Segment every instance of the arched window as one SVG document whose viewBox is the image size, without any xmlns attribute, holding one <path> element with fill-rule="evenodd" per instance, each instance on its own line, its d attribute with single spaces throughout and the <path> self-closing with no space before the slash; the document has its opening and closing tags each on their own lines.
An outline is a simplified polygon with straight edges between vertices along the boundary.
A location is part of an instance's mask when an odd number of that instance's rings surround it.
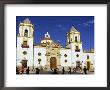
<svg viewBox="0 0 110 90">
<path fill-rule="evenodd" d="M 27 41 L 23 41 L 23 46 L 27 46 Z"/>
<path fill-rule="evenodd" d="M 87 55 L 87 59 L 89 59 L 89 55 Z"/>
<path fill-rule="evenodd" d="M 27 37 L 28 35 L 28 30 L 26 29 L 25 28 L 24 35 L 25 36 Z"/>
<path fill-rule="evenodd" d="M 27 41 L 23 41 L 23 44 L 20 46 L 23 48 L 29 48 L 29 45 L 27 45 Z"/>
<path fill-rule="evenodd" d="M 77 42 L 77 35 L 75 38 L 75 42 Z"/>
<path fill-rule="evenodd" d="M 77 45 L 76 48 L 77 51 L 79 49 Z"/>
<path fill-rule="evenodd" d="M 74 46 L 76 47 L 75 50 L 76 52 L 80 52 L 79 46 Z"/>
</svg>

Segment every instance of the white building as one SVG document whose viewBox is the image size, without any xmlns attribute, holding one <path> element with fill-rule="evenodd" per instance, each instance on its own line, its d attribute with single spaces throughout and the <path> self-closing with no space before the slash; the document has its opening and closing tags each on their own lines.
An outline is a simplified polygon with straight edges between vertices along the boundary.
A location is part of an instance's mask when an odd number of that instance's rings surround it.
<svg viewBox="0 0 110 90">
<path fill-rule="evenodd" d="M 80 37 L 80 32 L 77 31 L 73 26 L 67 34 L 67 43 L 65 48 L 62 47 L 59 43 L 55 43 L 51 38 L 48 32 L 45 34 L 44 39 L 42 39 L 39 45 L 34 45 L 34 37 L 33 35 L 34 31 L 34 27 L 33 25 L 28 18 L 19 24 L 19 32 L 17 36 L 17 66 L 21 65 L 22 66 L 26 67 L 29 66 L 33 68 L 42 66 L 43 67 L 51 68 L 68 67 L 82 67 L 87 66 L 88 69 L 92 69 L 94 66 L 94 50 L 92 49 L 88 50 L 90 51 L 85 51 L 82 46 L 82 43 Z"/>
</svg>

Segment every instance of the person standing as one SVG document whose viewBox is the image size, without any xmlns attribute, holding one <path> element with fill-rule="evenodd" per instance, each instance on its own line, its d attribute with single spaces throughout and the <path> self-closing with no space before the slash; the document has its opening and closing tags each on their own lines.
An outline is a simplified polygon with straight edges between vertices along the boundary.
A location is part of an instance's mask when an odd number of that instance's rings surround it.
<svg viewBox="0 0 110 90">
<path fill-rule="evenodd" d="M 59 74 L 57 72 L 57 68 L 55 68 L 53 72 L 53 74 Z"/>
<path fill-rule="evenodd" d="M 73 72 L 76 73 L 76 69 L 77 68 L 73 67 Z"/>
<path fill-rule="evenodd" d="M 19 70 L 17 66 L 16 69 L 16 74 L 19 74 Z"/>
<path fill-rule="evenodd" d="M 36 74 L 39 74 L 40 71 L 39 68 L 36 68 Z"/>
<path fill-rule="evenodd" d="M 69 72 L 67 73 L 71 74 L 71 67 L 69 67 Z"/>
<path fill-rule="evenodd" d="M 26 74 L 29 74 L 29 70 L 30 72 L 29 67 L 28 65 L 28 68 L 26 70 Z"/>
<path fill-rule="evenodd" d="M 63 75 L 65 71 L 64 67 L 63 66 L 62 73 Z"/>
<path fill-rule="evenodd" d="M 87 69 L 85 65 L 83 69 L 85 75 L 86 73 L 87 75 Z"/>
<path fill-rule="evenodd" d="M 25 73 L 24 72 L 24 66 L 22 66 L 21 69 L 21 74 Z"/>
</svg>

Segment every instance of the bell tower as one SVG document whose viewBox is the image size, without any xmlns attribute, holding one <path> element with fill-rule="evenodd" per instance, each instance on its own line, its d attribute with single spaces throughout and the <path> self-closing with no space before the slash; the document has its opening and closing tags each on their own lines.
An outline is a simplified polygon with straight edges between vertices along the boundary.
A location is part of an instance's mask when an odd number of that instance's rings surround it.
<svg viewBox="0 0 110 90">
<path fill-rule="evenodd" d="M 67 44 L 74 43 L 76 43 L 80 42 L 80 32 L 77 31 L 73 25 L 70 30 L 71 31 L 67 33 Z"/>
<path fill-rule="evenodd" d="M 23 37 L 33 37 L 33 30 L 34 32 L 33 28 L 33 24 L 31 22 L 27 17 L 23 22 L 20 22 L 19 27 L 19 32 L 18 36 Z"/>
<path fill-rule="evenodd" d="M 29 67 L 33 66 L 33 37 L 34 27 L 30 20 L 27 18 L 22 22 L 20 22 L 19 27 L 19 32 L 17 36 L 17 66 L 21 65 L 22 66 L 24 67 L 31 66 Z"/>
<path fill-rule="evenodd" d="M 80 32 L 78 32 L 76 28 L 73 26 L 72 26 L 70 30 L 71 31 L 67 33 L 67 47 L 70 48 L 75 51 L 78 52 L 82 51 L 82 43 L 80 39 Z"/>
</svg>

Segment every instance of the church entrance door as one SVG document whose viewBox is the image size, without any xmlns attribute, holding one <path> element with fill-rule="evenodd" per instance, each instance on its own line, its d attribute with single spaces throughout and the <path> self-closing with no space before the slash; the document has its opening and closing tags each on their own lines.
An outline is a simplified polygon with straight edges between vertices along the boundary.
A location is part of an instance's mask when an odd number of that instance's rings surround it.
<svg viewBox="0 0 110 90">
<path fill-rule="evenodd" d="M 55 68 L 53 69 L 57 68 L 57 62 L 56 57 L 51 57 L 50 60 L 50 68 Z"/>
</svg>

